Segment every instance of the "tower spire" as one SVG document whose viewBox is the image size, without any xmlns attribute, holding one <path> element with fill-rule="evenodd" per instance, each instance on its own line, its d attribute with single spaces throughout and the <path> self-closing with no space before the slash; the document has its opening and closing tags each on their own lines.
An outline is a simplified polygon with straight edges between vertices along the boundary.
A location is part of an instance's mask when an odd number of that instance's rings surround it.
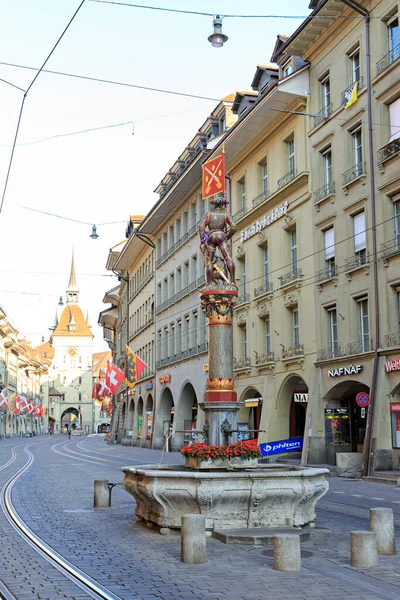
<svg viewBox="0 0 400 600">
<path fill-rule="evenodd" d="M 67 305 L 72 303 L 77 304 L 79 299 L 79 291 L 77 287 L 75 269 L 74 255 L 74 251 L 72 248 L 72 257 L 70 277 L 69 283 L 68 287 L 66 291 L 67 297 Z"/>
</svg>

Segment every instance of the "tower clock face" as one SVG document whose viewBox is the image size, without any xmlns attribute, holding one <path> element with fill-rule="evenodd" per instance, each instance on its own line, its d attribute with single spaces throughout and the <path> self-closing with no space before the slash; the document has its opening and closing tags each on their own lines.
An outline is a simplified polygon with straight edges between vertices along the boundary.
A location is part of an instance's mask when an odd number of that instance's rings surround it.
<svg viewBox="0 0 400 600">
<path fill-rule="evenodd" d="M 68 348 L 68 353 L 71 357 L 75 357 L 77 354 L 77 349 L 75 347 L 72 347 Z"/>
</svg>

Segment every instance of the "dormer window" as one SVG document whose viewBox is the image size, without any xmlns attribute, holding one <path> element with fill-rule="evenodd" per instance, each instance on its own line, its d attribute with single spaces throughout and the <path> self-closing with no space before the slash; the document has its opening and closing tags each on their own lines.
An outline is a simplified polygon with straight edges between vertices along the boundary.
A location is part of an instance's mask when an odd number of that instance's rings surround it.
<svg viewBox="0 0 400 600">
<path fill-rule="evenodd" d="M 293 66 L 292 59 L 291 59 L 285 63 L 282 68 L 282 74 L 283 78 L 287 77 L 291 74 L 293 73 Z"/>
</svg>

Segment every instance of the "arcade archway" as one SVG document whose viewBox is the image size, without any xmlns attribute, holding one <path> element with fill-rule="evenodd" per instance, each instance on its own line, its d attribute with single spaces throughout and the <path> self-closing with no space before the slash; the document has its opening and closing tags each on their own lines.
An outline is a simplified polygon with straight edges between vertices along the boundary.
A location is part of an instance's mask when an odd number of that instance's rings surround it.
<svg viewBox="0 0 400 600">
<path fill-rule="evenodd" d="M 69 429 L 75 430 L 81 426 L 80 421 L 80 413 L 76 408 L 70 407 L 63 412 L 61 416 L 61 431 L 64 432 Z"/>
<path fill-rule="evenodd" d="M 189 382 L 186 382 L 182 389 L 179 401 L 177 413 L 175 417 L 174 430 L 178 430 L 173 439 L 174 448 L 179 448 L 195 439 L 195 434 L 192 434 L 192 430 L 197 430 L 198 405 L 197 398 L 193 385 Z"/>
<path fill-rule="evenodd" d="M 259 434 L 257 430 L 260 430 L 260 425 L 262 406 L 262 397 L 260 392 L 254 387 L 250 387 L 241 395 L 240 402 L 243 403 L 237 415 L 237 421 L 238 429 L 240 432 L 237 439 L 242 440 L 254 438 L 258 438 Z"/>
<path fill-rule="evenodd" d="M 282 385 L 277 398 L 277 414 L 276 427 L 273 428 L 273 436 L 275 440 L 285 439 L 295 437 L 303 437 L 305 429 L 307 407 L 308 403 L 308 386 L 301 376 L 293 374 L 288 376 Z"/>
</svg>

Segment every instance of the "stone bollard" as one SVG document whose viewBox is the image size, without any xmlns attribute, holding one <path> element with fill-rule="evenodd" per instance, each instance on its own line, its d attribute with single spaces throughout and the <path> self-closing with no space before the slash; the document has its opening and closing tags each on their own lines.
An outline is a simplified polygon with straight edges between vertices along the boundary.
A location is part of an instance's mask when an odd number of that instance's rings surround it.
<svg viewBox="0 0 400 600">
<path fill-rule="evenodd" d="M 94 508 L 107 508 L 111 506 L 110 491 L 108 485 L 109 484 L 108 480 L 94 480 Z"/>
<path fill-rule="evenodd" d="M 391 555 L 396 554 L 396 547 L 393 511 L 391 508 L 375 508 L 370 510 L 370 530 L 376 534 L 377 552 L 380 555 Z"/>
<path fill-rule="evenodd" d="M 206 539 L 205 522 L 205 516 L 198 514 L 188 514 L 182 516 L 181 523 L 181 561 L 185 563 L 194 564 L 205 563 L 207 560 Z"/>
<path fill-rule="evenodd" d="M 350 533 L 350 566 L 366 568 L 378 566 L 378 562 L 376 540 L 376 536 L 374 532 L 364 531 L 354 531 Z"/>
<path fill-rule="evenodd" d="M 282 534 L 274 537 L 274 569 L 281 571 L 301 571 L 301 556 L 300 539 L 299 535 L 293 534 Z"/>
</svg>

